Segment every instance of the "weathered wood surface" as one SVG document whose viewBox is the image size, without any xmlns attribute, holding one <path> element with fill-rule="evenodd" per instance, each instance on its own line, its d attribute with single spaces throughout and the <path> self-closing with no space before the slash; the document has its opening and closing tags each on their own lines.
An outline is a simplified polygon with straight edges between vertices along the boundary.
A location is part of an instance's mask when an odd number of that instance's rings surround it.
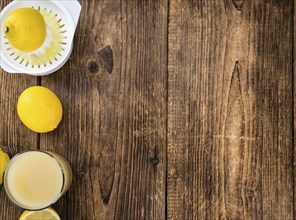
<svg viewBox="0 0 296 220">
<path fill-rule="evenodd" d="M 294 207 L 294 220 L 296 217 L 296 207 L 295 209 L 296 201 L 296 156 L 296 151 L 295 140 L 296 136 L 295 135 L 296 123 L 295 118 L 296 120 L 296 114 L 295 116 L 296 111 L 295 98 L 296 100 L 295 86 L 296 80 L 295 76 L 296 64 L 295 56 L 296 50 L 296 37 L 295 39 L 296 33 L 296 27 L 295 25 L 296 21 L 296 17 L 295 13 L 296 9 L 296 5 L 294 1 L 294 9 L 293 14 L 294 18 L 293 27 L 295 29 L 291 31 L 293 31 L 293 47 L 295 48 L 292 48 L 293 52 L 292 60 L 293 62 L 293 85 L 292 89 L 293 95 L 293 107 L 294 113 L 293 124 L 294 122 L 293 132 L 294 136 L 293 137 L 293 143 L 294 151 L 292 157 L 293 155 L 293 164 L 294 176 L 294 180 L 293 185 L 294 183 L 294 189 L 293 193 L 294 197 L 293 203 Z"/>
<path fill-rule="evenodd" d="M 63 69 L 56 74 L 42 78 L 41 84 L 56 92 L 64 104 L 64 119 L 57 131 L 41 136 L 41 149 L 56 151 L 66 157 L 71 163 L 74 173 L 74 179 L 73 186 L 68 194 L 55 206 L 59 213 L 69 218 L 94 220 L 101 219 L 165 219 L 166 130 L 167 54 L 167 4 L 164 0 L 160 2 L 148 1 L 139 2 L 133 1 L 110 1 L 82 1 L 83 12 L 76 36 L 73 54 L 70 60 Z M 112 53 L 114 58 L 112 68 Z"/>
<path fill-rule="evenodd" d="M 294 12 L 296 6 L 293 1 L 234 0 L 214 1 L 184 0 L 145 1 L 123 0 L 114 1 L 80 0 L 83 8 L 75 39 L 74 51 L 68 63 L 56 73 L 42 78 L 8 74 L 0 71 L 1 92 L 0 97 L 0 143 L 12 156 L 23 150 L 34 149 L 50 150 L 59 153 L 69 160 L 74 172 L 74 180 L 70 191 L 53 206 L 64 219 L 78 220 L 87 219 L 283 219 L 295 219 L 296 180 L 294 135 L 295 125 L 295 77 L 293 73 L 295 45 Z M 46 134 L 38 135 L 25 128 L 20 122 L 16 113 L 17 98 L 25 88 L 39 84 L 50 88 L 60 97 L 64 108 L 63 120 L 56 131 Z M 0 192 L 0 220 L 18 219 L 22 211 L 9 202 L 1 185 Z M 5 0 L 0 2 L 0 10 L 11 1 Z"/>
<path fill-rule="evenodd" d="M 171 1 L 169 11 L 169 29 L 168 136 L 168 198 L 168 219 L 293 219 L 293 183 L 292 102 L 292 41 L 293 1 L 226 1 Z"/>
</svg>

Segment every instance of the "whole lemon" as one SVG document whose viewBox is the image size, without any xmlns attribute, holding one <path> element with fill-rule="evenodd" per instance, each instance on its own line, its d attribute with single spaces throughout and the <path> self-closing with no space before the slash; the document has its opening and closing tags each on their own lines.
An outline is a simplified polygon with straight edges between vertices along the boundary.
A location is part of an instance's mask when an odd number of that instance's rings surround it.
<svg viewBox="0 0 296 220">
<path fill-rule="evenodd" d="M 47 88 L 40 86 L 34 86 L 25 90 L 20 96 L 18 100 L 17 106 L 17 110 L 20 120 L 30 129 L 36 132 L 40 133 L 44 133 L 49 132 L 56 129 L 62 118 L 62 114 L 63 112 L 61 103 L 59 99 L 56 94 Z"/>
<path fill-rule="evenodd" d="M 4 171 L 6 167 L 6 166 L 10 159 L 7 153 L 5 153 L 0 147 L 0 185 L 2 184 L 2 180 Z"/>
<path fill-rule="evenodd" d="M 46 26 L 44 18 L 38 10 L 31 8 L 18 8 L 9 14 L 4 22 L 5 30 L 5 35 L 9 42 L 17 49 L 24 52 L 31 52 L 41 47 L 45 40 L 46 36 Z"/>
</svg>

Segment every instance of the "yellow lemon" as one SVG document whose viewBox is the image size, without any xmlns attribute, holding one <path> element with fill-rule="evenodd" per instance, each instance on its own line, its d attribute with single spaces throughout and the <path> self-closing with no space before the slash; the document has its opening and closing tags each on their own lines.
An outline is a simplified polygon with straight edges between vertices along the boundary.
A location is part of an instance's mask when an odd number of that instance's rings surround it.
<svg viewBox="0 0 296 220">
<path fill-rule="evenodd" d="M 0 147 L 0 184 L 1 186 L 3 179 L 2 181 L 3 174 L 7 164 L 8 163 L 10 159 L 7 153 L 5 153 Z"/>
<path fill-rule="evenodd" d="M 39 11 L 35 9 L 31 8 L 18 8 L 9 14 L 4 22 L 5 30 L 5 35 L 9 42 L 17 49 L 24 52 L 31 52 L 41 47 L 45 39 L 46 35 L 46 25 L 43 17 Z"/>
<path fill-rule="evenodd" d="M 62 118 L 62 114 L 63 112 L 61 103 L 58 97 L 50 90 L 44 87 L 40 86 L 34 86 L 25 90 L 20 96 L 18 100 L 17 106 L 17 110 L 20 120 L 30 129 L 36 132 L 41 133 L 45 133 L 56 129 Z"/>
<path fill-rule="evenodd" d="M 60 218 L 56 211 L 52 208 L 48 208 L 40 211 L 27 211 L 27 210 L 23 212 L 19 219 L 20 220 L 60 220 Z"/>
</svg>

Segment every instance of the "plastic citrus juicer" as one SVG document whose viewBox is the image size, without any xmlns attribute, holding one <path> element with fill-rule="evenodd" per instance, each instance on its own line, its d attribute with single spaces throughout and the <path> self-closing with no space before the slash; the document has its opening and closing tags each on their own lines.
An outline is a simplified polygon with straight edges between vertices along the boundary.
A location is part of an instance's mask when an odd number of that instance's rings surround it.
<svg viewBox="0 0 296 220">
<path fill-rule="evenodd" d="M 33 1 L 23 0 L 16 0 L 8 4 L 1 13 L 0 17 L 1 25 L 0 32 L 1 30 L 1 38 L 0 42 L 1 56 L 0 62 L 2 67 L 6 72 L 13 73 L 22 73 L 35 76 L 41 76 L 50 74 L 58 70 L 66 63 L 70 56 L 73 48 L 73 40 L 75 31 L 81 11 L 81 6 L 77 0 L 37 0 Z M 9 14 L 17 8 L 33 8 L 39 11 L 43 15 L 46 25 L 46 32 L 47 32 L 45 40 L 42 46 L 38 49 L 32 52 L 22 52 L 13 47 L 8 41 L 5 36 L 5 31 L 4 22 Z"/>
</svg>

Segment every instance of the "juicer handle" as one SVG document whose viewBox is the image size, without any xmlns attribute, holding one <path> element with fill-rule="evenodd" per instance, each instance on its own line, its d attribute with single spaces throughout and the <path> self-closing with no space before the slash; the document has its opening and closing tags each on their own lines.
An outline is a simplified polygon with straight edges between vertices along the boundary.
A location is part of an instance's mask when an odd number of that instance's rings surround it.
<svg viewBox="0 0 296 220">
<path fill-rule="evenodd" d="M 60 1 L 60 3 L 62 3 L 68 10 L 71 15 L 71 16 L 73 20 L 75 29 L 76 29 L 80 15 L 80 14 L 82 7 L 78 1 L 76 0 L 68 0 L 66 1 Z"/>
</svg>

